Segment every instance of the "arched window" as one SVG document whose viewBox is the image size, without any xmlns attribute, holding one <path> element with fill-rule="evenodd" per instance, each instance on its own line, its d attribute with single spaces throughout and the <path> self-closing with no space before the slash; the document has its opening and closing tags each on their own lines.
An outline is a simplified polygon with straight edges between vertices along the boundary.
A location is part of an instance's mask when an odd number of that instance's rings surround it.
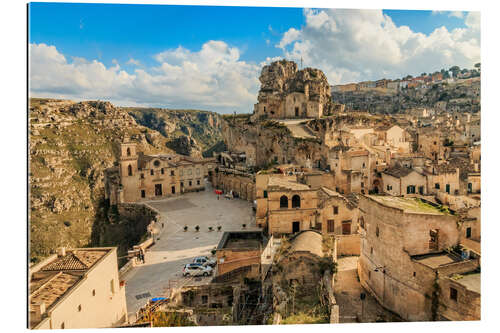
<svg viewBox="0 0 500 333">
<path fill-rule="evenodd" d="M 280 208 L 288 208 L 288 200 L 287 196 L 284 195 L 280 197 Z"/>
<path fill-rule="evenodd" d="M 131 154 L 130 148 L 127 148 L 127 156 L 130 156 Z"/>
<path fill-rule="evenodd" d="M 364 219 L 365 218 L 361 217 L 359 219 L 359 226 L 364 229 L 365 227 Z"/>
<path fill-rule="evenodd" d="M 133 175 L 132 172 L 132 166 L 130 165 L 128 165 L 128 176 L 132 176 Z"/>
<path fill-rule="evenodd" d="M 292 198 L 292 208 L 300 208 L 300 202 L 301 200 L 299 195 L 294 195 Z"/>
</svg>

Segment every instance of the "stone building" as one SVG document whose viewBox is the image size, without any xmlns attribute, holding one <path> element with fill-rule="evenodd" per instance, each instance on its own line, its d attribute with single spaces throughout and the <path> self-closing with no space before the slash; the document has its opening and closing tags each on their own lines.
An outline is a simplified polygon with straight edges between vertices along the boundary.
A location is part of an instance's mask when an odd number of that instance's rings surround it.
<svg viewBox="0 0 500 333">
<path fill-rule="evenodd" d="M 479 264 L 479 259 L 468 253 L 460 251 L 459 246 L 461 230 L 456 216 L 436 207 L 413 198 L 404 198 L 385 196 L 360 196 L 359 205 L 363 221 L 361 225 L 361 253 L 358 265 L 358 272 L 361 284 L 386 308 L 396 313 L 405 320 L 414 321 L 441 320 L 440 314 L 446 313 L 447 304 L 442 299 L 446 294 L 440 294 L 438 285 L 455 274 L 466 274 L 477 271 Z"/>
<path fill-rule="evenodd" d="M 272 241 L 259 231 L 233 231 L 231 232 L 224 232 L 216 250 L 217 264 L 217 276 L 227 275 L 228 273 L 237 271 L 239 277 L 244 276 L 250 278 L 255 278 L 260 279 L 263 269 L 262 264 L 266 262 L 261 257 L 271 256 L 271 249 Z"/>
<path fill-rule="evenodd" d="M 289 285 L 296 283 L 306 287 L 316 288 L 322 279 L 323 272 L 320 271 L 319 264 L 324 256 L 323 249 L 323 235 L 317 231 L 302 231 L 290 239 L 290 246 L 284 255 L 280 257 L 276 265 L 280 268 L 275 270 L 273 279 L 285 279 Z"/>
<path fill-rule="evenodd" d="M 70 329 L 93 328 L 115 327 L 127 321 L 127 307 L 125 295 L 125 286 L 121 284 L 119 280 L 116 247 L 109 248 L 59 249 L 57 254 L 49 257 L 45 260 L 30 268 L 29 273 L 29 328 L 34 329 Z"/>
<path fill-rule="evenodd" d="M 419 194 L 423 195 L 427 194 L 427 178 L 423 173 L 419 172 L 412 168 L 410 168 L 400 165 L 395 165 L 382 172 L 383 192 L 395 196 L 410 196 L 415 194 Z"/>
<path fill-rule="evenodd" d="M 273 235 L 292 234 L 308 230 L 314 230 L 334 236 L 351 236 L 341 240 L 346 248 L 353 248 L 352 253 L 359 253 L 358 222 L 359 212 L 357 208 L 357 201 L 353 198 L 349 198 L 325 186 L 317 186 L 316 181 L 320 174 L 308 179 L 303 175 L 271 174 L 256 174 L 256 193 L 257 197 L 256 222 L 258 226 L 267 229 L 268 233 Z"/>
<path fill-rule="evenodd" d="M 262 116 L 270 118 L 319 118 L 323 115 L 328 115 L 331 111 L 333 105 L 331 99 L 330 86 L 324 73 L 320 69 L 307 68 L 299 70 L 296 63 L 292 61 L 280 60 L 263 67 L 260 77 L 261 87 L 258 97 L 258 102 L 254 107 L 254 117 L 258 118 Z"/>
<path fill-rule="evenodd" d="M 120 145 L 120 158 L 117 166 L 106 170 L 105 175 L 105 197 L 110 199 L 111 204 L 130 202 L 174 196 L 186 192 L 203 190 L 205 186 L 204 178 L 212 174 L 215 164 L 215 159 L 199 159 L 175 154 L 149 155 L 136 151 L 136 143 L 126 141 Z"/>
</svg>

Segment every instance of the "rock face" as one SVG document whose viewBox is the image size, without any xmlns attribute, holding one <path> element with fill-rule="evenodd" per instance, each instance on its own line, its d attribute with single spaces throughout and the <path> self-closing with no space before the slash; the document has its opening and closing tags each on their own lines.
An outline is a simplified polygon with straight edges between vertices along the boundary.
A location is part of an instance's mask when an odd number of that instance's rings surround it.
<svg viewBox="0 0 500 333">
<path fill-rule="evenodd" d="M 135 118 L 138 123 L 149 128 L 159 132 L 168 139 L 168 146 L 178 153 L 195 157 L 199 157 L 203 154 L 204 156 L 209 157 L 206 152 L 216 150 L 222 141 L 221 130 L 222 119 L 220 115 L 214 112 L 194 110 L 175 110 L 152 108 L 123 108 L 131 115 Z"/>
<path fill-rule="evenodd" d="M 31 99 L 29 115 L 29 140 L 30 250 L 31 257 L 33 261 L 43 257 L 59 246 L 74 246 L 99 245 L 100 236 L 96 226 L 105 218 L 104 190 L 103 177 L 105 169 L 114 165 L 118 152 L 118 145 L 126 136 L 139 143 L 140 149 L 148 153 L 171 152 L 166 146 L 167 139 L 157 132 L 137 124 L 134 118 L 123 110 L 114 106 L 110 103 L 96 101 L 75 103 L 71 101 L 40 99 Z"/>
<path fill-rule="evenodd" d="M 264 117 L 273 118 L 319 118 L 324 115 L 330 115 L 334 106 L 331 100 L 330 86 L 324 73 L 320 69 L 307 68 L 298 71 L 297 64 L 291 61 L 280 60 L 263 67 L 260 77 L 261 87 L 258 97 L 258 102 L 254 107 L 254 118 L 260 118 Z"/>
<path fill-rule="evenodd" d="M 198 144 L 195 139 L 190 136 L 183 135 L 177 138 L 170 140 L 166 145 L 177 153 L 183 155 L 201 158 L 202 157 L 202 153 Z"/>
<path fill-rule="evenodd" d="M 465 82 L 432 84 L 434 85 L 428 87 L 409 88 L 398 91 L 370 89 L 356 91 L 340 92 L 333 92 L 332 96 L 335 101 L 348 105 L 349 110 L 367 111 L 373 113 L 400 113 L 409 109 L 422 107 L 451 112 L 480 112 L 480 107 L 481 87 L 480 80 L 470 80 Z"/>
</svg>

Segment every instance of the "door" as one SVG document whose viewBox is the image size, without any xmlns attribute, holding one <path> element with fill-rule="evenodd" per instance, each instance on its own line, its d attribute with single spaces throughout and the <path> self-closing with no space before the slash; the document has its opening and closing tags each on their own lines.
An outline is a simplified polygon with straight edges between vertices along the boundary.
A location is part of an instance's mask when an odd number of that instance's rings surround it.
<svg viewBox="0 0 500 333">
<path fill-rule="evenodd" d="M 350 235 L 351 233 L 351 221 L 343 221 L 342 224 L 342 234 L 345 235 Z"/>
<path fill-rule="evenodd" d="M 292 233 L 295 233 L 300 231 L 300 222 L 296 221 L 297 222 L 293 222 L 292 227 Z"/>
<path fill-rule="evenodd" d="M 471 227 L 468 227 L 466 230 L 466 238 L 471 238 L 471 231 L 472 233 Z"/>
<path fill-rule="evenodd" d="M 446 184 L 446 193 L 448 193 L 449 195 L 450 191 L 450 184 Z"/>
<path fill-rule="evenodd" d="M 162 184 L 155 184 L 155 196 L 162 196 Z"/>
<path fill-rule="evenodd" d="M 299 108 L 297 107 L 295 107 L 295 117 L 299 117 Z"/>
<path fill-rule="evenodd" d="M 424 194 L 424 186 L 419 186 L 419 194 L 422 195 Z"/>
<path fill-rule="evenodd" d="M 172 186 L 171 189 L 172 194 L 175 194 L 175 186 Z"/>
</svg>

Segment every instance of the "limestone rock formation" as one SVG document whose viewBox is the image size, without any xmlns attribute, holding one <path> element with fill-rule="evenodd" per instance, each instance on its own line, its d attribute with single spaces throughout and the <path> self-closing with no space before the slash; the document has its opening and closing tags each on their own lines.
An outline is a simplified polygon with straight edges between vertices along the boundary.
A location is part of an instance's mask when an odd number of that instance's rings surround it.
<svg viewBox="0 0 500 333">
<path fill-rule="evenodd" d="M 94 242 L 100 238 L 95 226 L 101 222 L 102 214 L 107 208 L 104 202 L 104 170 L 112 166 L 117 157 L 119 143 L 126 137 L 138 142 L 141 150 L 148 153 L 171 152 L 166 146 L 167 139 L 157 132 L 137 124 L 134 118 L 124 111 L 108 102 L 93 101 L 77 103 L 65 100 L 41 99 L 31 99 L 29 114 L 29 157 L 30 251 L 31 259 L 35 261 L 47 255 L 58 246 L 71 246 L 102 245 Z"/>
<path fill-rule="evenodd" d="M 329 115 L 332 111 L 333 105 L 331 101 L 331 97 L 330 86 L 324 73 L 320 69 L 307 68 L 298 71 L 297 64 L 292 61 L 280 60 L 263 67 L 260 77 L 261 87 L 258 97 L 258 102 L 254 108 L 255 118 L 263 117 L 276 118 L 319 118 L 324 115 Z"/>
</svg>

